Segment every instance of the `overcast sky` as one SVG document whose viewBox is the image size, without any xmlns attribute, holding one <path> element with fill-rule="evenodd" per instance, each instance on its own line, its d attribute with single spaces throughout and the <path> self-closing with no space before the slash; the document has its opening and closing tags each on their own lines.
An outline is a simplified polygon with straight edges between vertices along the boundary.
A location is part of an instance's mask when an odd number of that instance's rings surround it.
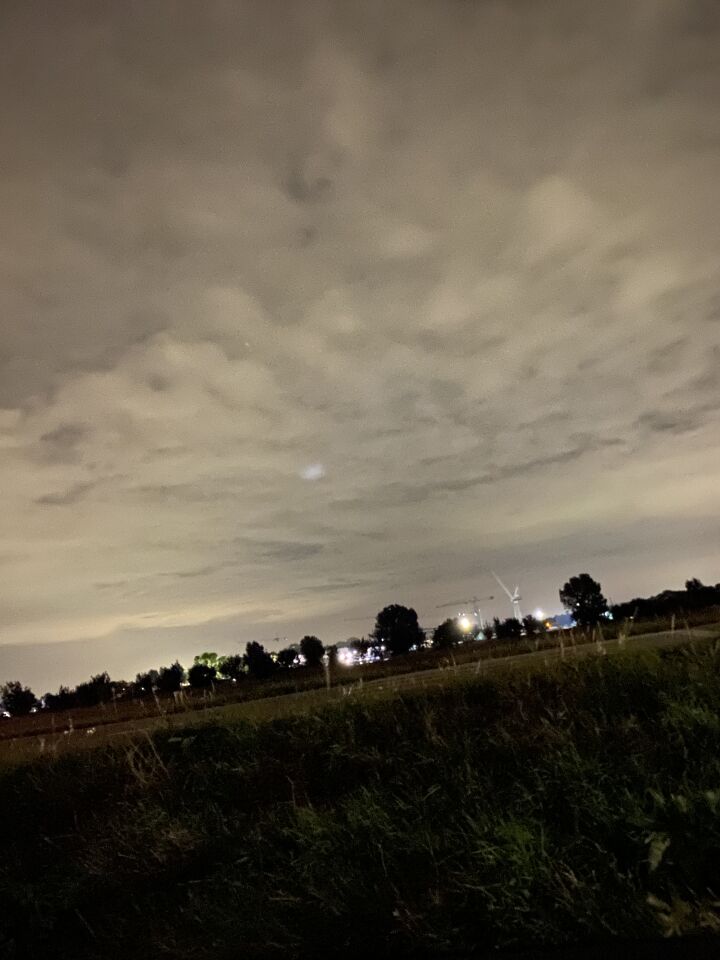
<svg viewBox="0 0 720 960">
<path fill-rule="evenodd" d="M 558 608 L 557 589 L 569 575 L 588 570 L 616 601 L 699 577 L 720 581 L 720 5 L 712 0 L 533 0 L 154 2 L 4 0 L 0 9 L 2 162 L 0 185 L 0 489 L 2 493 L 0 680 L 18 678 L 43 690 L 106 668 L 117 678 L 207 649 L 233 653 L 247 642 L 316 632 L 326 643 L 371 630 L 373 614 L 388 601 L 414 605 L 427 626 L 439 620 L 435 604 L 499 592 L 490 571 L 521 587 L 524 610 Z M 497 601 L 486 612 L 510 615 L 509 603 Z"/>
</svg>

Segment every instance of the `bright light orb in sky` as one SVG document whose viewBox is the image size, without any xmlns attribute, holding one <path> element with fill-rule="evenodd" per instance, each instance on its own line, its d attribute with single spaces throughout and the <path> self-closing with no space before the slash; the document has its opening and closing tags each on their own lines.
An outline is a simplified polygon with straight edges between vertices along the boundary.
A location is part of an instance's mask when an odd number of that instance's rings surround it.
<svg viewBox="0 0 720 960">
<path fill-rule="evenodd" d="M 322 463 L 315 463 L 309 465 L 302 470 L 301 475 L 304 480 L 309 481 L 315 481 L 321 479 L 325 476 L 325 469 Z"/>
</svg>

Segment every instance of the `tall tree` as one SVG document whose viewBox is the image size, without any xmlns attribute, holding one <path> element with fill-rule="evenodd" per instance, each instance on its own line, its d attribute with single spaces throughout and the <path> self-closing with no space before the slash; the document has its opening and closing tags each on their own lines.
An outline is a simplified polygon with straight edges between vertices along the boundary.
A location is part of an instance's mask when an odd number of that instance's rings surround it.
<svg viewBox="0 0 720 960">
<path fill-rule="evenodd" d="M 275 664 L 271 656 L 267 653 L 262 645 L 257 642 L 248 642 L 246 646 L 246 651 L 245 658 L 248 670 L 251 676 L 257 679 L 266 679 L 271 676 L 275 669 Z"/>
<path fill-rule="evenodd" d="M 159 678 L 159 672 L 155 669 L 151 669 L 146 672 L 137 674 L 133 685 L 136 694 L 141 696 L 152 692 L 157 687 Z"/>
<path fill-rule="evenodd" d="M 514 617 L 509 617 L 502 621 L 496 619 L 495 624 L 495 635 L 497 639 L 517 639 L 521 637 L 522 631 L 522 624 Z"/>
<path fill-rule="evenodd" d="M 244 678 L 246 673 L 245 662 L 245 656 L 238 654 L 233 654 L 219 658 L 217 666 L 218 672 L 222 677 L 236 681 Z"/>
<path fill-rule="evenodd" d="M 23 687 L 19 681 L 9 681 L 0 687 L 0 700 L 5 710 L 12 716 L 20 716 L 29 714 L 37 704 L 37 700 L 32 690 L 28 687 Z"/>
<path fill-rule="evenodd" d="M 102 673 L 92 676 L 90 680 L 79 684 L 75 689 L 74 695 L 77 706 L 93 706 L 111 701 L 113 694 L 113 685 L 109 675 L 106 671 Z"/>
<path fill-rule="evenodd" d="M 437 626 L 433 632 L 432 641 L 433 647 L 441 649 L 449 648 L 462 641 L 467 638 L 456 618 L 449 618 Z"/>
<path fill-rule="evenodd" d="M 601 584 L 585 572 L 569 579 L 564 585 L 559 594 L 562 604 L 572 615 L 577 624 L 584 627 L 595 625 L 608 609 L 607 601 L 602 592 Z"/>
<path fill-rule="evenodd" d="M 60 686 L 56 694 L 47 693 L 43 699 L 45 708 L 51 710 L 65 710 L 70 709 L 75 706 L 75 695 L 73 690 L 66 686 Z"/>
<path fill-rule="evenodd" d="M 397 604 L 387 606 L 377 614 L 375 628 L 372 635 L 378 641 L 385 644 L 389 651 L 394 655 L 407 653 L 414 646 L 421 646 L 424 642 L 424 635 L 419 626 L 416 610 Z"/>
<path fill-rule="evenodd" d="M 277 655 L 277 662 L 281 667 L 288 668 L 294 666 L 298 659 L 298 653 L 296 649 L 292 647 L 288 647 L 280 650 Z"/>
<path fill-rule="evenodd" d="M 544 635 L 547 631 L 544 620 L 538 619 L 533 615 L 528 615 L 523 618 L 522 624 L 527 636 L 530 637 L 542 634 Z"/>
<path fill-rule="evenodd" d="M 160 668 L 157 684 L 158 689 L 165 693 L 173 693 L 179 691 L 185 678 L 185 671 L 179 662 L 175 661 L 171 666 Z"/>
<path fill-rule="evenodd" d="M 208 665 L 202 662 L 195 662 L 190 668 L 188 672 L 188 679 L 191 686 L 196 689 L 201 689 L 210 687 L 215 679 L 216 675 L 216 667 Z"/>
<path fill-rule="evenodd" d="M 300 642 L 300 651 L 307 665 L 312 667 L 316 667 L 320 665 L 325 651 L 323 644 L 316 636 L 308 635 L 302 638 Z"/>
</svg>

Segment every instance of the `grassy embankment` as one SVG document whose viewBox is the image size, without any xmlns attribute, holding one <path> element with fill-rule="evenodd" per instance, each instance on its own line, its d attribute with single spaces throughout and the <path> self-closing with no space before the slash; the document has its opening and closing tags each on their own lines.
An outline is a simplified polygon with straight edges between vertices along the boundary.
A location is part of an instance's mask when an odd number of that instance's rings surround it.
<svg viewBox="0 0 720 960">
<path fill-rule="evenodd" d="M 553 651 L 562 643 L 569 649 L 600 639 L 611 641 L 621 635 L 631 639 L 673 629 L 682 636 L 692 628 L 720 620 L 720 610 L 713 608 L 682 620 L 658 619 L 653 621 L 604 625 L 602 629 L 585 632 L 578 630 L 549 633 L 539 637 L 466 643 L 451 650 L 424 649 L 383 662 L 349 667 L 338 664 L 326 675 L 323 669 L 302 668 L 282 671 L 274 678 L 262 681 L 247 678 L 240 682 L 221 681 L 211 690 L 185 690 L 181 700 L 162 695 L 123 699 L 110 703 L 55 712 L 41 711 L 30 716 L 7 719 L 0 723 L 0 743 L 28 737 L 45 738 L 47 747 L 68 728 L 78 732 L 132 722 L 143 725 L 145 721 L 166 717 L 178 717 L 190 713 L 201 713 L 228 704 L 242 704 L 257 700 L 321 689 L 329 682 L 331 686 L 396 677 L 446 666 L 460 667 L 480 661 L 501 659 L 542 650 Z M 13 751 L 0 751 L 0 758 L 11 755 Z M 19 752 L 26 753 L 26 749 L 20 745 Z"/>
<path fill-rule="evenodd" d="M 122 749 L 105 748 L 0 770 L 0 948 L 7 956 L 223 958 L 337 954 L 383 956 L 585 941 L 622 936 L 636 937 L 720 929 L 720 643 L 709 641 L 692 647 L 593 658 L 522 676 L 449 682 L 442 689 L 355 704 L 255 726 L 239 722 L 160 732 Z"/>
</svg>

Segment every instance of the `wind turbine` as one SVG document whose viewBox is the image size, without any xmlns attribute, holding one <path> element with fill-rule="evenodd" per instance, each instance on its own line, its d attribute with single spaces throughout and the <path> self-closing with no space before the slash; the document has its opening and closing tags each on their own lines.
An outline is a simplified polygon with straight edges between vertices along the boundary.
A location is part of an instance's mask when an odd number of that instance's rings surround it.
<svg viewBox="0 0 720 960">
<path fill-rule="evenodd" d="M 484 625 L 484 620 L 480 606 L 481 603 L 493 600 L 494 596 L 490 596 L 483 598 L 477 598 L 475 595 L 473 598 L 445 604 L 437 605 L 436 609 L 450 608 L 451 607 L 458 609 L 460 616 L 466 607 L 471 607 L 472 611 L 478 622 L 478 626 L 482 629 Z"/>
<path fill-rule="evenodd" d="M 516 585 L 514 591 L 511 593 L 510 591 L 495 573 L 493 571 L 493 576 L 503 590 L 507 595 L 508 599 L 510 600 L 515 618 L 520 622 L 522 622 L 522 616 L 520 608 L 520 597 L 519 585 Z"/>
</svg>

